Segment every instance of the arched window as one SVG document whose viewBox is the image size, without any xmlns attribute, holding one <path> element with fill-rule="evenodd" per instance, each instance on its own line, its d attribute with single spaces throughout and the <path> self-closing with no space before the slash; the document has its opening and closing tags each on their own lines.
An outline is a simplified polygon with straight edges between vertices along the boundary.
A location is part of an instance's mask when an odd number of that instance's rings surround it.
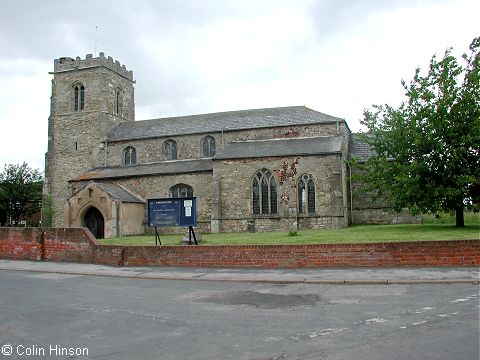
<svg viewBox="0 0 480 360">
<path fill-rule="evenodd" d="M 252 183 L 253 212 L 255 214 L 277 214 L 277 188 L 276 181 L 274 177 L 271 172 L 266 169 L 262 169 L 262 170 L 256 173 Z"/>
<path fill-rule="evenodd" d="M 191 186 L 184 184 L 178 184 L 170 188 L 170 197 L 174 198 L 193 197 L 193 190 Z"/>
<path fill-rule="evenodd" d="M 177 159 L 177 143 L 173 140 L 167 140 L 164 144 L 164 150 L 165 160 L 173 160 Z"/>
<path fill-rule="evenodd" d="M 75 84 L 73 87 L 73 91 L 74 97 L 73 101 L 74 105 L 74 111 L 77 111 L 84 110 L 85 100 L 85 88 L 83 84 Z"/>
<path fill-rule="evenodd" d="M 115 95 L 114 110 L 115 114 L 122 115 L 123 101 L 123 95 L 121 89 L 116 89 L 115 91 Z"/>
<path fill-rule="evenodd" d="M 215 138 L 211 136 L 207 136 L 202 139 L 202 153 L 203 157 L 211 157 L 215 156 L 216 152 L 216 147 Z"/>
<path fill-rule="evenodd" d="M 311 176 L 307 174 L 302 176 L 299 181 L 297 186 L 298 192 L 298 209 L 299 213 L 315 213 L 315 185 L 313 180 Z"/>
<path fill-rule="evenodd" d="M 125 148 L 123 152 L 123 165 L 135 165 L 137 162 L 136 150 L 135 148 L 130 146 L 130 147 Z"/>
</svg>

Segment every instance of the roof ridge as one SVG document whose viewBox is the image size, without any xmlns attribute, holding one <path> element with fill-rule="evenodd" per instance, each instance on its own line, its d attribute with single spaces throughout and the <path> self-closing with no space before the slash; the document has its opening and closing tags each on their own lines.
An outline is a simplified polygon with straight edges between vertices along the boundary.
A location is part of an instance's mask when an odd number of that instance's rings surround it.
<svg viewBox="0 0 480 360">
<path fill-rule="evenodd" d="M 230 114 L 237 113 L 244 113 L 252 111 L 259 111 L 287 109 L 293 109 L 297 108 L 300 109 L 302 108 L 321 113 L 317 111 L 309 108 L 304 105 L 292 105 L 294 106 L 271 107 L 263 108 L 243 109 L 226 111 L 212 112 L 194 114 L 186 115 L 182 115 L 162 117 L 149 119 L 136 120 L 135 122 L 157 121 L 160 120 L 174 119 L 192 117 L 198 117 L 210 115 Z M 327 113 L 323 115 L 328 115 Z"/>
<path fill-rule="evenodd" d="M 229 144 L 250 143 L 258 142 L 277 141 L 281 141 L 302 140 L 307 139 L 328 138 L 343 138 L 343 136 L 341 135 L 320 135 L 316 136 L 308 136 L 286 137 L 278 138 L 258 139 L 236 140 L 230 141 Z"/>
<path fill-rule="evenodd" d="M 284 140 L 290 140 L 290 142 L 282 142 L 278 141 L 274 142 L 261 141 L 240 143 L 242 142 L 231 143 L 220 153 L 215 156 L 212 160 L 240 159 L 253 158 L 296 156 L 304 155 L 307 156 L 327 154 L 334 154 L 341 153 L 344 142 L 344 137 L 340 136 L 324 136 L 320 137 L 297 138 L 281 139 Z"/>
<path fill-rule="evenodd" d="M 290 106 L 282 107 L 240 110 L 222 112 L 179 116 L 136 121 L 123 122 L 109 132 L 108 141 L 114 142 L 119 141 L 166 137 L 192 134 L 196 134 L 254 129 L 321 124 L 338 122 L 346 123 L 344 119 L 316 111 L 305 106 Z"/>
</svg>

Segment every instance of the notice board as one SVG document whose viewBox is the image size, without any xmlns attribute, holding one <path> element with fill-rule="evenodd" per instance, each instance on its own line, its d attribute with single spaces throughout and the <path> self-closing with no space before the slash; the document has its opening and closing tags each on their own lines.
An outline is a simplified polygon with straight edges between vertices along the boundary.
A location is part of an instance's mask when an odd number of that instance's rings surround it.
<svg viewBox="0 0 480 360">
<path fill-rule="evenodd" d="M 180 226 L 187 227 L 196 226 L 196 197 L 187 197 L 185 198 L 170 198 L 148 199 L 148 226 L 151 227 Z"/>
</svg>

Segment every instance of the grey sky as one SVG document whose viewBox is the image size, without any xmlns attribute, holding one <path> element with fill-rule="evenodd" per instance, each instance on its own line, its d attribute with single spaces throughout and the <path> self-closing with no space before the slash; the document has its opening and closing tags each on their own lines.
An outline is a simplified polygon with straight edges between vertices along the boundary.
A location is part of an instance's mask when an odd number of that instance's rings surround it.
<svg viewBox="0 0 480 360">
<path fill-rule="evenodd" d="M 403 94 L 400 79 L 410 80 L 417 65 L 425 69 L 433 53 L 440 55 L 451 45 L 459 53 L 466 51 L 472 39 L 480 34 L 478 23 L 480 2 L 473 0 L 406 0 L 402 1 L 292 0 L 212 0 L 60 1 L 3 1 L 0 20 L 0 164 L 26 162 L 42 170 L 47 141 L 47 121 L 49 114 L 50 81 L 54 58 L 84 56 L 89 53 L 102 51 L 135 72 L 136 120 L 170 116 L 278 106 L 304 105 L 328 114 L 345 118 L 354 132 L 360 129 L 359 121 L 364 108 L 380 103 L 399 104 Z"/>
</svg>

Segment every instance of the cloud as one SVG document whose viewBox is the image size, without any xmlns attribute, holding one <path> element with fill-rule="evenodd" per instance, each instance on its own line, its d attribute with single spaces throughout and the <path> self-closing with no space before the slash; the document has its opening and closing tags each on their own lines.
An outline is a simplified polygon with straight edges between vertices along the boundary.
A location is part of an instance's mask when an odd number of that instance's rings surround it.
<svg viewBox="0 0 480 360">
<path fill-rule="evenodd" d="M 50 85 L 49 76 L 39 69 L 44 69 L 47 64 L 32 60 L 20 63 L 12 64 L 13 68 L 21 68 L 16 74 L 10 75 L 4 71 L 5 63 L 0 65 L 0 84 L 0 97 L 1 101 L 0 112 L 0 167 L 5 163 L 21 163 L 25 161 L 33 167 L 43 171 L 44 154 L 47 146 L 47 130 L 46 126 L 48 117 Z"/>
<path fill-rule="evenodd" d="M 47 124 L 49 112 L 50 82 L 54 59 L 64 56 L 74 57 L 101 51 L 119 61 L 134 71 L 137 119 L 275 106 L 306 105 L 319 111 L 346 118 L 352 129 L 358 130 L 363 109 L 374 103 L 399 104 L 403 95 L 400 79 L 409 80 L 417 66 L 426 66 L 433 53 L 441 54 L 449 45 L 464 52 L 474 36 L 478 36 L 478 16 L 480 4 L 466 0 L 422 0 L 353 2 L 344 0 L 187 0 L 171 1 L 85 0 L 80 3 L 56 0 L 43 2 L 22 0 L 3 3 L 0 15 L 0 122 L 0 163 L 30 161 L 43 168 L 43 154 L 46 150 Z"/>
</svg>

